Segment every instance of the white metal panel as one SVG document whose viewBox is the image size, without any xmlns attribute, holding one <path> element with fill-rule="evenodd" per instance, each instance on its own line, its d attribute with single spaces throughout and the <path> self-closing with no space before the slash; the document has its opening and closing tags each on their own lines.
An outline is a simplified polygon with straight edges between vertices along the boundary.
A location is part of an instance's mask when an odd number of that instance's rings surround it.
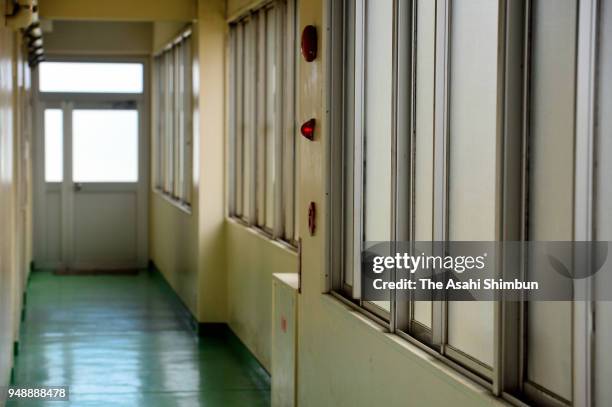
<svg viewBox="0 0 612 407">
<path fill-rule="evenodd" d="M 275 274 L 273 280 L 273 321 L 272 346 L 272 407 L 288 407 L 296 405 L 297 383 L 297 336 L 298 278 L 297 274 Z"/>
<path fill-rule="evenodd" d="M 85 185 L 82 190 L 75 194 L 74 203 L 74 267 L 78 269 L 92 267 L 91 266 L 108 268 L 119 267 L 132 267 L 136 265 L 138 252 L 137 243 L 137 216 L 138 205 L 136 192 L 133 187 L 121 192 L 121 185 L 107 190 L 95 185 Z"/>
</svg>

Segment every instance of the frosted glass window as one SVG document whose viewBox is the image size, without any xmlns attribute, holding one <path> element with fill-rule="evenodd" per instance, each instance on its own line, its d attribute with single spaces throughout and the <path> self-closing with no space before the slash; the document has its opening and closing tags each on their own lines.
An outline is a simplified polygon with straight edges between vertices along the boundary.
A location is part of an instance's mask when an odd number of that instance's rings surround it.
<svg viewBox="0 0 612 407">
<path fill-rule="evenodd" d="M 574 176 L 574 137 L 575 59 L 575 48 L 569 45 L 576 38 L 577 0 L 564 0 L 550 4 L 546 2 L 538 2 L 534 5 L 533 44 L 531 75 L 532 79 L 531 106 L 529 193 L 529 241 L 555 241 L 572 240 L 573 230 L 574 193 L 573 184 L 566 182 Z M 526 370 L 525 374 L 526 384 L 536 384 L 538 391 L 550 392 L 566 400 L 572 400 L 572 302 L 541 302 L 531 301 L 527 310 L 527 331 Z M 546 266 L 534 259 L 529 259 L 529 273 L 535 273 Z M 554 143 L 555 148 L 551 152 L 550 143 Z"/>
<path fill-rule="evenodd" d="M 103 93 L 143 93 L 143 65 L 139 63 L 103 63 L 81 62 L 44 62 L 39 65 L 40 85 L 40 92 L 72 92 Z"/>
<path fill-rule="evenodd" d="M 73 110 L 73 182 L 138 182 L 138 112 L 134 110 Z"/>
<path fill-rule="evenodd" d="M 45 172 L 45 182 L 63 182 L 63 113 L 61 109 L 45 109 L 44 116 Z"/>
<path fill-rule="evenodd" d="M 229 40 L 230 67 L 229 72 L 229 144 L 229 214 L 248 224 L 262 229 L 273 238 L 295 244 L 295 199 L 296 159 L 294 142 L 297 136 L 295 115 L 295 53 L 287 51 L 295 49 L 296 0 L 290 0 L 253 11 L 250 15 L 230 25 Z"/>
<path fill-rule="evenodd" d="M 390 0 L 376 2 L 368 2 L 367 12 L 366 43 L 365 116 L 364 175 L 365 181 L 364 194 L 365 210 L 364 241 L 387 241 L 391 239 L 391 189 L 392 177 L 390 164 L 392 156 L 392 105 L 393 101 L 392 78 L 392 44 L 393 34 L 392 25 L 388 23 L 393 20 L 393 5 Z"/>
<path fill-rule="evenodd" d="M 276 73 L 277 69 L 276 62 L 277 57 L 276 42 L 276 33 L 275 29 L 276 21 L 276 9 L 271 9 L 266 12 L 266 111 L 266 135 L 265 158 L 265 227 L 272 229 L 275 215 L 275 190 L 277 181 L 276 176 L 276 161 L 278 138 L 275 120 L 276 116 L 275 105 L 277 100 L 276 91 Z"/>
<path fill-rule="evenodd" d="M 451 39 L 450 108 L 449 139 L 450 149 L 449 188 L 449 241 L 490 241 L 496 238 L 496 171 L 497 165 L 496 152 L 499 147 L 493 135 L 496 131 L 496 86 L 498 74 L 495 62 L 498 54 L 497 26 L 493 17 L 499 14 L 496 3 L 481 0 L 477 1 L 453 3 L 452 12 Z M 494 354 L 494 302 L 448 302 L 448 345 L 478 360 L 488 366 L 493 366 Z"/>
<path fill-rule="evenodd" d="M 392 158 L 392 111 L 393 95 L 392 72 L 393 52 L 393 25 L 389 23 L 393 18 L 393 2 L 388 0 L 367 3 L 366 34 L 365 89 L 364 189 L 364 241 L 391 241 L 391 213 L 392 175 L 390 162 Z M 389 301 L 374 301 L 373 303 L 387 311 L 391 310 Z"/>
</svg>

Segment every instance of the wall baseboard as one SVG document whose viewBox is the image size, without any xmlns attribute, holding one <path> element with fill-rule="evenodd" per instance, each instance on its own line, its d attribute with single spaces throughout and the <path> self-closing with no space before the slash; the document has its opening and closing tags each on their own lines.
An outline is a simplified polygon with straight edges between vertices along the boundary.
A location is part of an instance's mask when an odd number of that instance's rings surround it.
<svg viewBox="0 0 612 407">
<path fill-rule="evenodd" d="M 176 306 L 176 310 L 182 320 L 193 332 L 198 333 L 198 323 L 197 318 L 193 315 L 191 311 L 175 291 L 162 273 L 152 260 L 149 260 L 148 265 L 148 273 L 161 281 L 166 291 L 174 300 Z"/>
<path fill-rule="evenodd" d="M 240 339 L 231 329 L 226 322 L 199 322 L 175 291 L 152 260 L 149 260 L 149 265 L 148 272 L 153 276 L 160 279 L 165 288 L 174 299 L 177 306 L 177 311 L 180 316 L 194 334 L 203 340 L 221 340 L 225 342 L 246 362 L 252 364 L 252 368 L 260 372 L 263 379 L 269 387 L 270 374 L 269 373 Z"/>
<path fill-rule="evenodd" d="M 199 337 L 225 337 L 233 333 L 229 327 L 227 323 L 207 322 L 202 322 L 197 324 L 197 333 Z"/>
</svg>

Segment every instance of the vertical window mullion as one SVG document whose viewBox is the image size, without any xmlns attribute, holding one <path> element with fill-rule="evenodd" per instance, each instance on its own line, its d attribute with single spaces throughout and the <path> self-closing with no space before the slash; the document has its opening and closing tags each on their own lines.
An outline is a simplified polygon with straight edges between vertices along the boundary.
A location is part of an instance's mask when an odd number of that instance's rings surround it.
<svg viewBox="0 0 612 407">
<path fill-rule="evenodd" d="M 436 4 L 436 37 L 435 96 L 434 127 L 434 149 L 435 153 L 434 160 L 434 226 L 433 237 L 435 241 L 443 242 L 447 240 L 447 225 L 448 195 L 447 191 L 448 175 L 448 94 L 449 56 L 450 8 L 450 0 L 442 0 Z M 442 298 L 437 298 L 433 305 L 432 326 L 432 339 L 433 345 L 439 347 L 443 350 L 446 340 L 447 315 L 446 308 L 446 301 Z M 438 255 L 444 255 L 444 253 L 434 253 Z"/>
<path fill-rule="evenodd" d="M 165 87 L 164 78 L 165 72 L 162 54 L 157 57 L 159 66 L 158 71 L 158 79 L 157 81 L 159 89 L 158 96 L 158 120 L 157 118 L 158 126 L 158 159 L 159 159 L 157 172 L 158 176 L 158 181 L 157 186 L 160 190 L 164 190 L 164 171 L 163 171 L 165 163 L 164 152 L 164 137 L 165 133 L 164 129 L 165 123 L 164 110 L 165 96 Z"/>
<path fill-rule="evenodd" d="M 357 139 L 355 129 L 356 108 L 355 99 L 358 92 L 356 70 L 356 52 L 357 36 L 355 10 L 357 3 L 351 0 L 343 1 L 342 15 L 343 29 L 337 33 L 342 35 L 343 53 L 337 74 L 343 82 L 337 88 L 341 96 L 337 102 L 342 106 L 339 121 L 341 125 L 339 134 L 343 135 L 341 144 L 338 148 L 338 166 L 342 170 L 341 175 L 342 194 L 338 205 L 342 219 L 342 223 L 339 228 L 342 237 L 341 278 L 340 284 L 336 288 L 340 289 L 344 294 L 356 299 L 358 290 L 355 286 L 355 278 L 359 278 L 355 269 L 354 236 L 359 226 L 356 216 L 356 203 L 355 182 L 354 146 Z"/>
<path fill-rule="evenodd" d="M 418 242 L 434 240 L 433 231 L 433 212 L 434 170 L 433 166 L 434 148 L 435 54 L 436 4 L 428 1 L 415 1 L 413 13 L 413 66 L 412 85 L 414 89 L 412 112 L 412 142 L 411 146 L 412 174 L 410 178 L 413 182 L 411 188 L 413 192 L 411 220 L 412 224 L 410 232 L 414 241 Z M 431 330 L 433 318 L 433 309 L 432 294 L 429 301 L 415 301 L 411 302 L 410 319 L 410 334 L 431 345 Z M 430 253 L 432 246 L 425 248 Z"/>
<path fill-rule="evenodd" d="M 185 54 L 184 50 L 185 46 L 184 39 L 177 46 L 177 55 L 179 69 L 178 74 L 178 84 L 179 90 L 178 95 L 177 106 L 179 114 L 178 133 L 178 155 L 179 157 L 177 169 L 178 171 L 177 176 L 178 180 L 177 191 L 177 198 L 184 202 L 185 198 L 185 124 L 185 120 L 187 116 L 185 113 Z"/>
<path fill-rule="evenodd" d="M 185 152 L 184 199 L 187 204 L 191 204 L 192 198 L 193 163 L 193 103 L 193 77 L 192 62 L 194 53 L 191 34 L 185 41 L 185 97 L 185 111 L 186 117 L 185 140 Z"/>
<path fill-rule="evenodd" d="M 158 188 L 160 185 L 160 176 L 159 171 L 161 162 L 160 155 L 160 149 L 161 145 L 160 140 L 160 106 L 161 92 L 159 84 L 160 72 L 159 57 L 155 57 L 153 60 L 153 66 L 152 101 L 154 122 L 152 147 L 153 151 L 153 160 L 151 164 L 154 188 Z"/>
<path fill-rule="evenodd" d="M 355 78 L 354 115 L 354 138 L 352 154 L 353 158 L 353 175 L 352 180 L 353 188 L 354 210 L 353 217 L 354 227 L 352 237 L 353 298 L 361 300 L 361 256 L 363 237 L 363 185 L 364 180 L 363 173 L 363 162 L 365 111 L 364 95 L 365 73 L 365 0 L 358 0 L 355 4 L 355 44 L 354 48 L 355 66 L 354 72 Z"/>
<path fill-rule="evenodd" d="M 281 236 L 289 242 L 296 242 L 296 229 L 295 225 L 296 189 L 297 158 L 295 138 L 297 134 L 295 130 L 295 54 L 296 46 L 295 23 L 295 0 L 288 0 L 284 14 L 285 18 L 284 27 L 279 36 L 283 53 L 282 58 L 284 62 L 282 91 L 283 123 L 280 134 L 283 140 L 283 151 L 281 158 L 282 177 L 280 181 L 282 188 L 283 203 L 280 209 L 283 217 Z"/>
<path fill-rule="evenodd" d="M 391 113 L 391 158 L 390 162 L 391 170 L 390 225 L 390 241 L 397 241 L 399 236 L 398 231 L 403 226 L 398 223 L 401 216 L 400 211 L 407 202 L 401 200 L 399 191 L 404 189 L 398 185 L 398 171 L 401 171 L 399 166 L 408 161 L 402 158 L 402 152 L 399 148 L 398 135 L 398 83 L 398 40 L 397 36 L 398 30 L 398 2 L 394 0 L 392 6 L 393 10 L 392 17 L 392 45 L 391 49 L 392 57 Z M 396 290 L 390 290 L 389 319 L 389 327 L 391 332 L 395 332 L 397 320 L 396 297 Z M 390 272 L 390 277 L 391 281 L 396 281 L 396 270 L 394 267 Z M 390 245 L 392 255 L 395 252 L 396 244 Z M 404 181 L 408 178 L 401 178 Z"/>
<path fill-rule="evenodd" d="M 234 157 L 235 173 L 235 201 L 236 215 L 241 218 L 245 216 L 243 204 L 244 176 L 244 157 L 243 153 L 245 128 L 244 78 L 245 48 L 245 23 L 239 23 L 237 26 L 237 62 L 236 75 L 237 79 L 236 92 L 236 115 L 237 123 L 235 153 Z"/>
<path fill-rule="evenodd" d="M 412 56 L 414 45 L 412 41 L 413 11 L 413 3 L 407 2 L 395 1 L 395 19 L 394 50 L 395 60 L 394 87 L 396 91 L 395 100 L 395 117 L 393 123 L 395 127 L 395 175 L 394 179 L 395 191 L 395 231 L 393 241 L 408 241 L 413 239 L 411 231 L 413 226 L 412 217 L 412 182 L 413 178 L 411 170 L 413 166 L 411 153 L 412 139 L 412 114 L 413 86 L 412 75 L 413 71 Z M 409 303 L 404 301 L 398 302 L 395 297 L 392 307 L 391 321 L 393 330 L 407 328 L 410 320 L 410 312 Z M 400 248 L 394 248 L 394 253 Z"/>
<path fill-rule="evenodd" d="M 230 27 L 229 48 L 229 81 L 228 85 L 229 91 L 229 133 L 228 158 L 229 186 L 228 191 L 229 213 L 232 216 L 236 216 L 236 187 L 237 183 L 236 178 L 236 148 L 238 128 L 237 124 L 238 120 L 237 111 L 237 82 L 238 80 L 237 69 L 238 42 L 237 38 L 238 26 L 234 25 Z"/>
<path fill-rule="evenodd" d="M 180 199 L 180 167 L 181 163 L 180 158 L 181 128 L 181 118 L 182 114 L 181 109 L 181 78 L 180 45 L 175 45 L 172 50 L 174 69 L 174 94 L 173 107 L 174 125 L 172 142 L 173 140 L 173 152 L 174 156 L 173 169 L 174 174 L 173 177 L 173 197 Z"/>
<path fill-rule="evenodd" d="M 166 191 L 171 195 L 173 195 L 174 189 L 174 124 L 175 120 L 174 113 L 175 88 L 174 75 L 174 69 L 173 56 L 171 52 L 167 52 L 166 55 L 168 89 L 166 101 L 166 115 L 167 119 L 166 128 L 166 142 L 167 166 L 166 164 L 167 180 Z"/>
</svg>

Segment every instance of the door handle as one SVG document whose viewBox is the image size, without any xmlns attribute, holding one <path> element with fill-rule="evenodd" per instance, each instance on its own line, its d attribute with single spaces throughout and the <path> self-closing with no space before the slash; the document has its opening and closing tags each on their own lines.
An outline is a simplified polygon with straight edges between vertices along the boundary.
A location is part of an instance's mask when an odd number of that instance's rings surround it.
<svg viewBox="0 0 612 407">
<path fill-rule="evenodd" d="M 78 183 L 74 183 L 73 187 L 75 192 L 79 192 L 81 191 L 83 186 L 82 187 L 82 183 L 80 183 L 76 182 Z"/>
</svg>

